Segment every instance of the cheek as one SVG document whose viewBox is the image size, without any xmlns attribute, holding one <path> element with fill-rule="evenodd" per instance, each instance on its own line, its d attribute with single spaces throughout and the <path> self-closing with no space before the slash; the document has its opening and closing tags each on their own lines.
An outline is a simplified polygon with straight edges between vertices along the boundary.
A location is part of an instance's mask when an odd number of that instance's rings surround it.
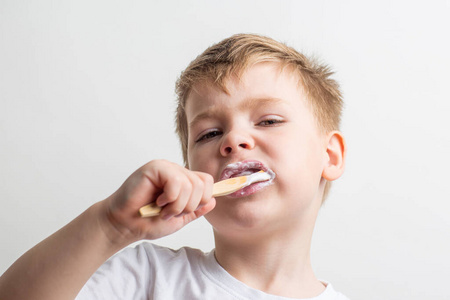
<svg viewBox="0 0 450 300">
<path fill-rule="evenodd" d="M 213 161 L 211 153 L 207 153 L 206 151 L 199 151 L 198 149 L 194 149 L 192 150 L 188 150 L 188 155 L 189 169 L 193 171 L 199 171 L 208 173 L 214 175 L 213 172 Z"/>
<path fill-rule="evenodd" d="M 191 150 L 188 150 L 188 154 L 187 156 L 189 165 L 189 169 L 192 170 L 198 170 L 198 165 L 200 164 L 201 166 L 201 160 L 200 162 L 201 156 L 200 157 L 196 154 L 197 153 Z"/>
<path fill-rule="evenodd" d="M 201 149 L 198 148 L 193 141 L 188 140 L 187 151 L 187 158 L 189 165 L 189 169 L 195 171 L 200 171 L 200 169 L 203 164 L 204 155 L 201 154 Z"/>
<path fill-rule="evenodd" d="M 282 173 L 280 179 L 283 178 L 294 187 L 302 187 L 302 189 L 319 183 L 321 178 L 323 162 L 323 157 L 322 150 L 319 146 L 316 139 L 310 136 L 304 135 L 302 137 L 291 135 L 279 140 L 274 140 L 273 145 L 277 145 L 272 150 L 271 156 L 276 159 L 273 160 L 274 166 Z"/>
</svg>

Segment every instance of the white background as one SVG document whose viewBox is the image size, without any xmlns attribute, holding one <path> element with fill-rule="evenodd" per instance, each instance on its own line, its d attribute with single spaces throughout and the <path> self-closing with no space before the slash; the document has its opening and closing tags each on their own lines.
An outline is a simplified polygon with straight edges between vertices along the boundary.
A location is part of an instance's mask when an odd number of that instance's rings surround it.
<svg viewBox="0 0 450 300">
<path fill-rule="evenodd" d="M 0 274 L 29 248 L 68 222 L 92 204 L 111 195 L 135 169 L 152 159 L 163 158 L 183 163 L 173 125 L 174 98 L 174 82 L 188 63 L 209 46 L 235 33 L 246 32 L 267 35 L 327 62 L 337 71 L 335 78 L 341 83 L 346 102 L 342 129 L 349 145 L 346 174 L 333 186 L 331 195 L 319 215 L 312 247 L 313 266 L 319 278 L 332 282 L 335 287 L 352 299 L 449 299 L 450 257 L 449 137 L 450 1 L 102 1 L 28 1 L 0 0 Z M 212 233 L 208 223 L 202 219 L 157 243 L 173 247 L 187 245 L 207 250 L 213 247 Z"/>
</svg>

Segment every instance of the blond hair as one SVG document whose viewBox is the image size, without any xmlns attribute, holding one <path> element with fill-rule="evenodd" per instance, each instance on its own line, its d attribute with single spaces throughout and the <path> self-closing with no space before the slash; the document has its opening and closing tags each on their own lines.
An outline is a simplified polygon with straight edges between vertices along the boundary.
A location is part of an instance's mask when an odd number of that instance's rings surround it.
<svg viewBox="0 0 450 300">
<path fill-rule="evenodd" d="M 185 110 L 186 101 L 194 85 L 198 83 L 207 81 L 215 84 L 227 93 L 226 82 L 232 76 L 240 77 L 245 70 L 257 63 L 266 62 L 278 62 L 282 67 L 289 66 L 299 75 L 300 80 L 299 84 L 303 89 L 321 131 L 325 133 L 335 130 L 339 130 L 343 102 L 338 83 L 329 77 L 333 74 L 327 66 L 308 58 L 291 47 L 267 37 L 253 34 L 236 34 L 208 48 L 188 65 L 182 73 L 176 83 L 176 91 L 178 99 L 176 115 L 176 131 L 180 139 L 184 162 L 188 167 L 188 128 Z M 327 181 L 324 193 L 324 200 L 328 193 L 331 183 Z"/>
</svg>

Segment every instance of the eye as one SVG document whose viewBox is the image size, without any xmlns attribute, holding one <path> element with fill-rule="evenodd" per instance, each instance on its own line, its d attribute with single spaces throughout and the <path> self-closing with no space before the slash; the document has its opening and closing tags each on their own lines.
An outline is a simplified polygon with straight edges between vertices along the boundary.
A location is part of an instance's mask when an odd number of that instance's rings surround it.
<svg viewBox="0 0 450 300">
<path fill-rule="evenodd" d="M 222 134 L 222 132 L 218 130 L 212 130 L 202 135 L 195 141 L 196 143 L 208 140 L 213 138 Z"/>
<path fill-rule="evenodd" d="M 281 119 L 271 118 L 270 119 L 266 119 L 258 123 L 258 125 L 265 126 L 274 126 L 279 125 L 285 122 Z"/>
</svg>

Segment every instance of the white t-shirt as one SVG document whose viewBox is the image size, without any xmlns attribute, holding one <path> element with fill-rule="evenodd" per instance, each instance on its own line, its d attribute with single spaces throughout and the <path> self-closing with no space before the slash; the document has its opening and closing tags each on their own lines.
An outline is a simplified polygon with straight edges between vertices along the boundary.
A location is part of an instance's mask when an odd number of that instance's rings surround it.
<svg viewBox="0 0 450 300">
<path fill-rule="evenodd" d="M 83 287 L 76 299 L 81 300 L 106 299 L 110 300 L 115 299 L 160 299 L 164 300 L 177 299 L 187 300 L 192 299 L 210 299 L 221 300 L 234 299 L 293 300 L 289 298 L 271 295 L 249 287 L 233 277 L 221 267 L 215 259 L 214 252 L 204 253 L 200 250 L 185 247 L 175 251 L 171 249 L 144 242 L 133 248 L 127 248 L 114 256 L 102 265 Z M 326 288 L 324 292 L 309 300 L 349 300 L 343 295 L 335 291 L 331 285 L 326 283 Z"/>
</svg>

